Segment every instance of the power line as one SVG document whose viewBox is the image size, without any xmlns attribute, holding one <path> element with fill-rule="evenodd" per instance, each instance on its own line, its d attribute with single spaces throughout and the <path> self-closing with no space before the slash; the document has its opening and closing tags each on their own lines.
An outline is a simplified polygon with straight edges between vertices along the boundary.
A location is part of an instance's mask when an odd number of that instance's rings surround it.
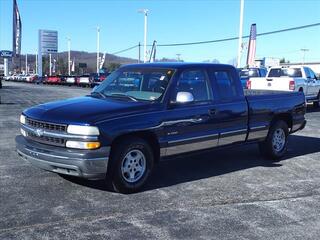
<svg viewBox="0 0 320 240">
<path fill-rule="evenodd" d="M 233 37 L 229 38 L 226 38 L 214 40 L 202 41 L 197 42 L 179 43 L 163 44 L 159 44 L 156 46 L 161 47 L 180 46 L 191 45 L 193 45 L 204 44 L 222 42 L 236 40 L 239 38 L 237 37 Z M 314 23 L 316 24 L 312 24 L 295 27 L 278 30 L 267 32 L 256 34 L 256 36 L 261 36 L 279 33 L 290 31 L 297 30 L 314 27 L 319 26 L 320 26 L 320 23 Z M 246 35 L 241 38 L 248 38 L 251 36 L 249 35 Z M 150 46 L 152 45 L 147 45 Z"/>
<path fill-rule="evenodd" d="M 231 38 L 226 38 L 213 40 L 203 41 L 194 42 L 182 43 L 177 43 L 161 44 L 157 44 L 157 47 L 166 47 L 179 46 L 194 45 L 205 44 L 223 42 L 230 41 L 239 39 L 237 38 L 239 37 L 229 37 Z M 261 33 L 256 34 L 256 36 L 262 36 L 274 34 L 291 31 L 320 26 L 320 23 L 316 23 L 312 24 L 300 26 L 278 30 Z M 125 52 L 133 49 L 139 47 L 139 45 L 134 45 L 134 46 L 127 48 L 110 54 L 112 54 L 113 55 Z M 250 36 L 251 35 L 246 35 L 241 38 L 249 38 Z M 148 44 L 147 46 L 151 46 L 153 45 Z"/>
<path fill-rule="evenodd" d="M 113 55 L 125 52 L 138 47 L 140 45 L 135 45 L 133 46 L 122 50 L 112 53 L 111 54 Z"/>
</svg>

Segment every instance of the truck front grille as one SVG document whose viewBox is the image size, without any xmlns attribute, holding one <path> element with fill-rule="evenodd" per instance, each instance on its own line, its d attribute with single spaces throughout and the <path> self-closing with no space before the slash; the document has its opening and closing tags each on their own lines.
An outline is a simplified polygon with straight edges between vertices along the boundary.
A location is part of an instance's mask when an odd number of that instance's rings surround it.
<svg viewBox="0 0 320 240">
<path fill-rule="evenodd" d="M 44 122 L 27 118 L 26 121 L 26 125 L 31 127 L 34 129 L 41 129 L 47 132 L 61 133 L 65 133 L 67 130 L 67 125 L 51 123 Z M 66 140 L 63 138 L 55 137 L 40 135 L 33 131 L 27 131 L 27 138 L 40 143 L 51 145 L 65 147 Z"/>
<path fill-rule="evenodd" d="M 67 125 L 57 124 L 49 123 L 35 120 L 28 118 L 27 119 L 27 125 L 28 125 L 35 128 L 40 128 L 46 130 L 53 131 L 66 132 L 67 128 Z"/>
</svg>

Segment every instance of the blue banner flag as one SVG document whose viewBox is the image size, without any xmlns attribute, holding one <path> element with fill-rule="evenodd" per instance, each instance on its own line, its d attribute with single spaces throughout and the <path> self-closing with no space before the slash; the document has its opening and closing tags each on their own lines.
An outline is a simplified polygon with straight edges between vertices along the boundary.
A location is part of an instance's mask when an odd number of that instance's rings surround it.
<svg viewBox="0 0 320 240">
<path fill-rule="evenodd" d="M 13 56 L 17 56 L 21 54 L 21 38 L 22 28 L 21 19 L 18 7 L 16 0 L 13 0 Z"/>
</svg>

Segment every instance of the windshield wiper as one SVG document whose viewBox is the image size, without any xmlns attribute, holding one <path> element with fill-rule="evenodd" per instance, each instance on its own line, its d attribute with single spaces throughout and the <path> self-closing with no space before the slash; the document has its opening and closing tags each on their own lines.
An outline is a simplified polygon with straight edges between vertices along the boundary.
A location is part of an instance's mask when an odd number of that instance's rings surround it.
<svg viewBox="0 0 320 240">
<path fill-rule="evenodd" d="M 98 95 L 102 97 L 102 98 L 106 98 L 106 95 L 100 92 L 91 92 L 91 94 L 89 95 L 93 96 L 94 95 Z"/>
<path fill-rule="evenodd" d="M 138 101 L 138 99 L 130 95 L 123 93 L 111 93 L 106 96 L 110 96 L 113 97 L 111 96 L 118 97 L 124 97 L 136 102 Z"/>
</svg>

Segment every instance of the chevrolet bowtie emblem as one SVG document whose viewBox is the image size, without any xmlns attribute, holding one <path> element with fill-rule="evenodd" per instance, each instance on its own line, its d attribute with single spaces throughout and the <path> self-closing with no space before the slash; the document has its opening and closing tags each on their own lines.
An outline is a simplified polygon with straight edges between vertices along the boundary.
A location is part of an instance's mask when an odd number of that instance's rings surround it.
<svg viewBox="0 0 320 240">
<path fill-rule="evenodd" d="M 40 129 L 36 129 L 35 132 L 35 134 L 39 137 L 43 136 L 44 132 L 44 130 Z"/>
</svg>

